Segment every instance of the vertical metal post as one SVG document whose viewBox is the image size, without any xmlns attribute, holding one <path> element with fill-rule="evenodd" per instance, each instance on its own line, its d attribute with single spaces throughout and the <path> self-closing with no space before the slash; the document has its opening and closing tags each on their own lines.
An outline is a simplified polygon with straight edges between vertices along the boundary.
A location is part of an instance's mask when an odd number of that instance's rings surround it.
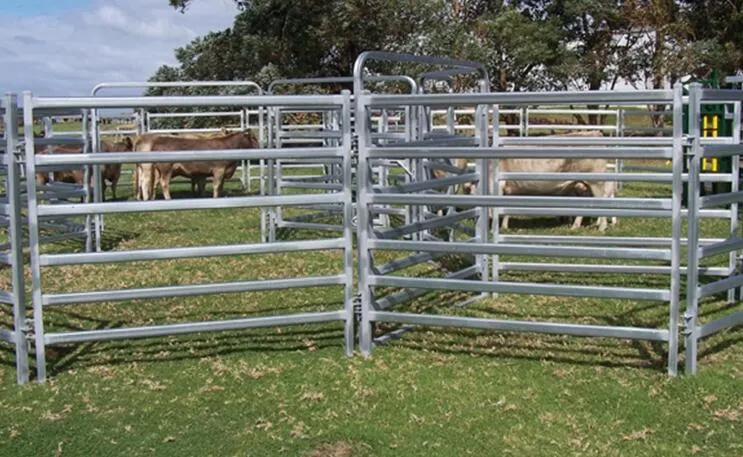
<svg viewBox="0 0 743 457">
<path fill-rule="evenodd" d="M 23 93 L 24 99 L 24 129 L 27 177 L 26 181 L 27 189 L 29 246 L 32 283 L 31 287 L 32 295 L 37 378 L 38 383 L 46 380 L 45 337 L 44 333 L 41 282 L 41 273 L 39 259 L 40 253 L 36 182 L 33 178 L 35 174 L 35 156 L 33 122 L 34 98 L 29 90 Z"/>
<path fill-rule="evenodd" d="M 414 140 L 412 120 L 412 106 L 405 106 L 404 109 L 405 123 L 404 125 L 405 141 L 410 142 Z M 405 225 L 409 225 L 413 223 L 414 218 L 412 205 L 405 205 Z M 407 169 L 411 171 L 412 164 L 411 159 L 408 158 L 403 162 Z M 407 184 L 411 182 L 412 177 L 407 172 L 404 174 L 405 178 L 404 183 Z M 404 238 L 411 239 L 411 235 L 405 235 Z"/>
<path fill-rule="evenodd" d="M 487 105 L 477 105 L 475 112 L 475 134 L 478 139 L 478 147 L 483 148 L 488 146 L 488 136 Z M 478 207 L 478 219 L 476 225 L 476 242 L 480 244 L 488 244 L 488 225 L 489 221 L 490 207 L 484 206 Z M 476 160 L 476 168 L 480 175 L 480 179 L 478 183 L 478 194 L 482 196 L 490 195 L 489 188 L 489 160 L 482 158 Z M 476 257 L 476 262 L 481 275 L 481 280 L 487 283 L 490 279 L 489 272 L 488 256 L 484 254 L 478 254 Z"/>
<path fill-rule="evenodd" d="M 741 112 L 741 102 L 735 102 L 733 107 L 732 144 L 740 144 Z M 739 192 L 740 160 L 740 156 L 736 155 L 731 158 L 731 193 Z M 738 218 L 739 208 L 739 203 L 732 203 L 730 207 L 730 226 L 729 237 L 733 238 L 737 237 L 739 228 L 739 222 Z M 729 267 L 732 275 L 736 271 L 738 251 L 732 251 L 729 255 Z M 736 299 L 736 290 L 731 288 L 728 292 L 728 303 L 734 303 Z"/>
<path fill-rule="evenodd" d="M 420 139 L 419 130 L 419 124 L 421 120 L 421 109 L 417 106 L 411 106 L 410 109 L 411 132 L 412 136 L 411 141 L 415 141 Z M 420 217 L 421 211 L 421 207 L 416 205 L 410 205 L 411 219 L 411 223 L 421 222 L 422 218 Z M 419 160 L 410 158 L 411 170 L 413 175 L 410 179 L 415 182 L 420 182 L 418 171 L 419 165 Z M 410 238 L 414 241 L 420 241 L 420 232 L 412 232 Z"/>
<path fill-rule="evenodd" d="M 267 111 L 263 106 L 258 106 L 258 123 L 259 135 L 258 133 L 259 143 L 261 148 L 265 148 L 266 146 L 265 118 Z M 259 161 L 259 191 L 260 195 L 265 195 L 265 159 L 261 158 Z"/>
<path fill-rule="evenodd" d="M 490 186 L 491 192 L 495 195 L 500 195 L 500 188 L 499 184 L 500 180 L 500 161 L 498 158 L 488 159 L 491 165 L 491 169 L 492 177 L 490 181 Z M 493 138 L 492 147 L 500 147 L 500 124 L 499 120 L 500 116 L 499 105 L 493 105 L 493 122 L 492 126 L 493 130 Z M 495 207 L 490 210 L 492 218 L 491 225 L 492 223 L 492 242 L 496 244 L 500 242 L 499 225 L 500 208 Z M 499 282 L 500 259 L 498 254 L 492 256 L 492 282 Z"/>
<path fill-rule="evenodd" d="M 143 123 L 141 112 L 137 111 L 134 111 L 134 121 L 135 125 L 136 135 L 142 135 L 145 133 Z"/>
<path fill-rule="evenodd" d="M 344 273 L 346 280 L 344 287 L 344 299 L 346 314 L 344 333 L 345 337 L 345 351 L 347 356 L 353 356 L 355 316 L 354 312 L 353 249 L 353 215 L 354 211 L 352 171 L 352 141 L 351 118 L 351 92 L 344 89 L 341 93 L 343 97 L 340 126 L 342 133 L 342 147 L 344 152 L 342 162 L 342 179 L 344 198 L 343 210 L 344 262 Z"/>
<path fill-rule="evenodd" d="M 698 250 L 699 230 L 700 170 L 700 156 L 701 152 L 700 139 L 700 101 L 701 85 L 693 82 L 690 86 L 688 116 L 689 136 L 692 143 L 688 177 L 688 215 L 687 220 L 688 228 L 687 293 L 687 305 L 684 317 L 685 349 L 685 372 L 693 375 L 697 369 L 698 343 L 698 334 L 697 321 L 699 302 L 698 286 L 699 268 Z"/>
<path fill-rule="evenodd" d="M 283 165 L 282 160 L 276 159 L 274 162 L 273 178 L 274 176 L 274 185 L 273 189 L 276 195 L 282 195 Z M 284 116 L 280 107 L 276 107 L 276 126 L 275 147 L 282 148 L 283 144 L 282 136 L 279 134 L 282 132 L 283 120 Z M 283 222 L 283 208 L 280 206 L 271 207 L 274 212 L 274 228 Z"/>
<path fill-rule="evenodd" d="M 617 109 L 616 120 L 616 137 L 624 137 L 624 116 L 625 110 L 622 106 Z M 623 173 L 623 159 L 618 157 L 615 161 L 615 173 Z M 621 190 L 623 187 L 623 181 L 618 181 L 615 183 L 616 189 Z"/>
<path fill-rule="evenodd" d="M 250 185 L 250 179 L 249 166 L 250 164 L 248 160 L 242 160 L 241 179 L 241 184 L 244 191 L 249 191 Z M 248 131 L 249 126 L 247 108 L 241 106 L 240 113 L 240 128 L 242 132 Z"/>
<path fill-rule="evenodd" d="M 9 217 L 8 233 L 10 248 L 10 260 L 12 276 L 12 296 L 17 384 L 24 384 L 28 382 L 29 378 L 28 343 L 27 338 L 23 258 L 23 236 L 22 225 L 23 221 L 21 211 L 22 206 L 20 180 L 20 164 L 17 159 L 16 152 L 18 145 L 18 112 L 17 95 L 7 93 L 4 98 L 5 111 L 4 116 L 5 133 L 6 137 L 5 151 L 7 168 L 6 190 L 7 190 Z"/>
<path fill-rule="evenodd" d="M 684 158 L 683 133 L 683 91 L 681 83 L 676 83 L 673 88 L 673 146 L 672 169 L 672 223 L 671 256 L 670 297 L 669 312 L 669 335 L 667 369 L 669 375 L 676 376 L 678 368 L 679 334 L 679 325 L 681 278 L 681 253 L 682 219 L 681 213 L 683 190 L 683 182 L 682 178 Z"/>
<path fill-rule="evenodd" d="M 368 277 L 372 268 L 368 242 L 371 231 L 369 215 L 370 211 L 368 199 L 371 192 L 370 174 L 371 170 L 371 163 L 367 156 L 367 149 L 369 145 L 368 132 L 368 120 L 366 115 L 367 107 L 367 95 L 361 92 L 361 82 L 357 78 L 354 82 L 354 90 L 356 101 L 356 125 L 358 140 L 357 190 L 357 221 L 359 285 L 361 300 L 361 321 L 359 329 L 360 337 L 360 349 L 363 356 L 367 357 L 371 355 L 372 347 L 372 331 L 370 315 L 373 309 L 371 289 L 368 283 Z"/>
<path fill-rule="evenodd" d="M 44 138 L 50 138 L 54 136 L 52 118 L 47 116 L 42 118 L 41 122 L 44 133 Z M 47 154 L 53 154 L 55 149 L 53 144 L 46 144 Z M 54 183 L 54 172 L 48 171 L 48 177 L 49 183 Z"/>
<path fill-rule="evenodd" d="M 91 110 L 90 128 L 91 134 L 89 143 L 87 124 L 88 121 L 87 110 L 83 110 L 84 148 L 82 152 L 86 154 L 90 153 L 95 154 L 100 153 L 101 143 L 99 136 L 98 119 L 98 109 Z M 102 188 L 103 178 L 101 171 L 101 165 L 93 165 L 93 200 L 96 204 L 102 202 L 103 198 Z M 96 252 L 101 252 L 101 238 L 103 218 L 103 214 L 96 214 L 94 217 L 95 241 L 95 246 Z M 90 202 L 89 195 L 90 195 L 89 180 L 90 167 L 86 165 L 84 175 L 84 186 L 86 186 L 86 203 Z M 90 253 L 90 236 L 86 240 L 86 251 Z M 89 220 L 90 216 L 86 216 L 86 227 L 90 226 Z"/>
</svg>

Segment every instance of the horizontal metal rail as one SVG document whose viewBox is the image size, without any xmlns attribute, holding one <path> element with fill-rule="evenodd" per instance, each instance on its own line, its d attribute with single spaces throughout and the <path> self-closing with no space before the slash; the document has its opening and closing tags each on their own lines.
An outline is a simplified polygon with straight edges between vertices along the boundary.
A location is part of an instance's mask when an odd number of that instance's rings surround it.
<svg viewBox="0 0 743 457">
<path fill-rule="evenodd" d="M 279 138 L 283 140 L 288 138 L 311 139 L 341 139 L 343 134 L 339 131 L 331 130 L 323 130 L 321 131 L 290 131 L 292 132 L 281 131 L 277 132 Z"/>
<path fill-rule="evenodd" d="M 503 293 L 511 293 L 533 295 L 566 296 L 662 301 L 670 301 L 670 291 L 661 289 L 626 288 L 599 286 L 575 286 L 519 282 L 494 282 L 450 280 L 427 278 L 387 277 L 375 275 L 369 275 L 369 284 L 375 286 L 415 288 L 420 288 L 436 290 L 456 290 L 476 292 Z"/>
<path fill-rule="evenodd" d="M 500 180 L 531 180 L 535 181 L 564 180 L 624 181 L 639 182 L 647 182 L 670 183 L 674 180 L 669 168 L 668 173 L 613 173 L 609 172 L 589 173 L 577 173 L 559 172 L 543 173 L 537 172 L 533 173 L 517 172 L 500 172 L 499 175 Z M 700 174 L 700 182 L 731 182 L 733 178 L 728 174 L 710 173 Z M 682 181 L 688 181 L 688 174 L 682 174 Z"/>
<path fill-rule="evenodd" d="M 495 159 L 516 158 L 573 158 L 577 159 L 590 158 L 600 158 L 613 159 L 617 158 L 630 159 L 672 159 L 672 148 L 656 147 L 615 147 L 611 148 L 591 147 L 518 147 L 512 146 L 472 148 L 442 147 L 435 146 L 427 147 L 422 146 L 413 150 L 395 145 L 388 147 L 368 147 L 367 154 L 369 158 L 390 159 L 429 158 Z"/>
<path fill-rule="evenodd" d="M 241 111 L 232 111 L 228 112 L 218 111 L 216 112 L 200 112 L 178 113 L 147 113 L 147 116 L 152 119 L 161 118 L 183 118 L 206 117 L 230 117 L 243 115 Z"/>
<path fill-rule="evenodd" d="M 734 237 L 721 242 L 699 247 L 698 250 L 699 259 L 732 252 L 743 249 L 743 239 L 736 237 Z"/>
<path fill-rule="evenodd" d="M 312 182 L 306 182 L 294 180 L 295 181 L 288 181 L 280 180 L 279 183 L 282 188 L 308 189 L 319 190 L 334 190 L 339 191 L 343 189 L 343 185 L 338 183 Z"/>
<path fill-rule="evenodd" d="M 740 311 L 709 322 L 697 327 L 700 339 L 709 336 L 710 336 L 723 330 L 743 324 L 743 312 Z"/>
<path fill-rule="evenodd" d="M 115 251 L 91 253 L 40 254 L 40 266 L 74 265 L 104 263 L 115 263 L 141 261 L 164 260 L 257 254 L 268 254 L 317 250 L 344 249 L 344 241 L 341 237 L 336 239 L 280 242 L 271 243 L 212 246 L 186 247 L 176 248 Z"/>
<path fill-rule="evenodd" d="M 36 138 L 34 138 L 34 144 L 37 146 L 46 146 L 65 145 L 80 146 L 84 145 L 84 139 L 80 137 L 66 136 L 55 135 L 55 136 Z"/>
<path fill-rule="evenodd" d="M 374 192 L 384 194 L 417 192 L 425 190 L 450 187 L 450 186 L 479 180 L 480 176 L 478 173 L 470 173 L 472 174 L 467 174 L 443 178 L 415 182 L 408 184 L 394 185 L 383 187 L 379 187 L 375 186 L 373 189 Z"/>
<path fill-rule="evenodd" d="M 327 322 L 345 320 L 348 314 L 344 311 L 333 311 L 331 312 L 303 313 L 291 315 L 256 317 L 219 321 L 213 321 L 153 326 L 57 333 L 45 333 L 45 344 L 52 345 L 121 339 L 142 338 L 204 332 L 238 330 L 254 328 Z"/>
<path fill-rule="evenodd" d="M 737 191 L 739 192 L 722 193 L 700 197 L 699 201 L 700 203 L 700 208 L 709 208 L 722 206 L 727 205 L 733 203 L 738 203 L 743 201 L 743 191 Z"/>
<path fill-rule="evenodd" d="M 518 255 L 548 257 L 563 257 L 619 259 L 656 260 L 671 260 L 671 250 L 665 249 L 585 247 L 556 246 L 533 244 L 505 244 L 450 242 L 430 242 L 391 240 L 381 240 L 369 239 L 368 246 L 373 249 L 431 252 L 466 253 L 473 254 L 506 255 Z"/>
<path fill-rule="evenodd" d="M 371 321 L 434 326 L 448 326 L 500 331 L 515 331 L 572 335 L 577 336 L 608 337 L 657 341 L 669 341 L 669 330 L 631 327 L 626 327 L 540 322 L 477 318 L 471 317 L 464 317 L 379 311 L 369 311 Z"/>
<path fill-rule="evenodd" d="M 626 265 L 584 264 L 550 263 L 508 262 L 500 261 L 499 265 L 500 271 L 534 271 L 543 272 L 576 273 L 617 274 L 625 274 L 629 273 L 640 274 L 650 274 L 667 275 L 672 272 L 672 268 L 668 266 Z M 731 273 L 731 269 L 726 267 L 700 267 L 698 272 L 702 275 L 711 276 L 727 276 Z M 687 274 L 687 267 L 680 267 L 681 274 Z"/>
<path fill-rule="evenodd" d="M 278 106 L 286 105 L 321 110 L 337 110 L 342 108 L 344 97 L 339 95 L 227 95 L 223 96 L 122 96 L 115 97 L 103 96 L 77 97 L 32 97 L 32 108 L 36 111 L 48 109 L 71 109 L 140 108 L 190 106 Z"/>
<path fill-rule="evenodd" d="M 743 155 L 743 144 L 712 144 L 703 146 L 700 157 L 707 158 L 717 157 L 718 158 L 735 156 L 739 155 Z"/>
<path fill-rule="evenodd" d="M 317 160 L 342 158 L 344 153 L 342 147 L 326 148 L 297 148 L 275 149 L 236 149 L 214 150 L 183 151 L 140 152 L 118 153 L 84 154 L 35 154 L 35 163 L 40 166 L 49 165 L 84 165 L 173 162 L 206 161 L 230 161 L 272 159 L 280 160 L 285 159 L 310 159 Z"/>
<path fill-rule="evenodd" d="M 282 228 L 288 228 L 309 230 L 324 231 L 328 231 L 333 232 L 342 231 L 344 227 L 340 224 L 328 224 L 305 222 L 295 222 L 290 219 L 292 218 L 287 218 L 284 220 L 277 222 L 277 227 Z"/>
<path fill-rule="evenodd" d="M 344 203 L 344 196 L 340 192 L 331 194 L 290 195 L 280 196 L 246 197 L 232 197 L 212 199 L 201 199 L 197 198 L 173 200 L 164 200 L 76 204 L 38 205 L 38 215 L 43 216 L 63 216 L 105 214 L 135 212 L 151 212 L 164 211 L 218 209 L 253 207 L 296 206 L 310 204 Z"/>
<path fill-rule="evenodd" d="M 411 289 L 409 288 L 389 294 L 376 300 L 373 304 L 376 310 L 384 310 L 389 309 L 408 300 L 424 295 L 431 291 L 428 289 L 417 288 Z M 444 279 L 463 279 L 475 276 L 479 274 L 479 269 L 476 264 L 458 271 L 450 273 L 444 276 Z"/>
<path fill-rule="evenodd" d="M 133 289 L 127 289 L 56 294 L 43 294 L 41 303 L 46 306 L 130 300 L 181 297 L 197 295 L 236 293 L 283 289 L 309 287 L 318 287 L 345 284 L 346 280 L 345 275 L 334 275 L 332 276 L 322 276 L 286 279 L 260 280 L 225 283 L 199 284 Z"/>
<path fill-rule="evenodd" d="M 437 216 L 425 221 L 415 222 L 395 228 L 381 230 L 376 233 L 376 237 L 387 239 L 394 238 L 426 230 L 449 225 L 458 221 L 473 218 L 477 216 L 477 209 L 471 209 L 469 210 L 443 216 Z"/>
<path fill-rule="evenodd" d="M 580 216 L 599 217 L 603 216 L 632 217 L 650 217 L 669 218 L 673 215 L 671 210 L 656 210 L 606 209 L 584 208 L 556 208 L 528 207 L 503 207 L 498 210 L 501 215 L 526 216 L 548 216 L 552 217 L 563 216 Z M 731 210 L 701 210 L 698 212 L 701 217 L 712 218 L 729 218 L 731 214 Z M 688 217 L 688 210 L 683 209 L 681 212 L 682 217 Z"/>
<path fill-rule="evenodd" d="M 672 210 L 672 204 L 671 199 L 635 198 L 603 198 L 569 197 L 495 196 L 465 195 L 416 195 L 392 193 L 388 194 L 376 194 L 368 196 L 371 204 L 426 205 L 438 204 L 448 206 L 481 206 L 506 208 L 511 207 L 521 207 L 530 206 L 548 208 L 570 208 L 574 207 L 587 208 L 620 209 Z"/>
<path fill-rule="evenodd" d="M 543 92 L 508 92 L 486 93 L 450 94 L 380 95 L 376 94 L 364 94 L 359 96 L 360 106 L 383 107 L 396 107 L 406 105 L 447 106 L 489 104 L 519 105 L 548 104 L 610 104 L 615 105 L 638 104 L 664 104 L 673 103 L 673 90 L 645 90 L 643 91 L 591 91 L 583 92 L 565 91 Z"/>
<path fill-rule="evenodd" d="M 726 102 L 743 101 L 743 91 L 735 89 L 701 89 L 700 101 L 705 102 L 719 101 Z"/>
<path fill-rule="evenodd" d="M 579 146 L 583 147 L 590 146 L 605 146 L 613 148 L 620 147 L 639 147 L 643 148 L 658 147 L 672 147 L 673 143 L 673 137 L 659 137 L 655 136 L 649 137 L 579 137 L 557 136 L 532 136 L 516 137 L 504 136 L 498 139 L 500 145 L 507 146 Z"/>
<path fill-rule="evenodd" d="M 718 281 L 706 284 L 698 288 L 698 294 L 699 298 L 708 297 L 718 293 L 727 291 L 731 289 L 743 286 L 743 274 L 739 274 Z"/>
</svg>

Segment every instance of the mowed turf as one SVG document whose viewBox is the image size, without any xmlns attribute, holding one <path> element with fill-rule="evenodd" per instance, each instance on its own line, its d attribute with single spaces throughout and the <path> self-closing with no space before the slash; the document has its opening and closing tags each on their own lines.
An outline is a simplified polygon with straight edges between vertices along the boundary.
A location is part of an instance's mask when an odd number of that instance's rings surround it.
<svg viewBox="0 0 743 457">
<path fill-rule="evenodd" d="M 743 456 L 743 377 L 742 330 L 727 331 L 702 343 L 699 375 L 670 379 L 665 372 L 666 345 L 598 338 L 585 338 L 418 327 L 400 339 L 376 348 L 371 359 L 344 357 L 342 323 L 334 323 L 53 347 L 47 350 L 50 378 L 45 385 L 16 386 L 12 348 L 2 345 L 0 372 L 0 456 L 184 455 L 243 456 L 296 455 L 302 456 L 517 455 L 550 456 L 581 455 L 610 456 L 686 455 Z M 322 252 L 45 268 L 44 285 L 48 291 L 79 291 L 331 274 L 341 273 L 341 252 Z M 49 331 L 89 328 L 108 328 L 343 308 L 341 287 L 83 305 L 47 309 L 45 323 Z M 429 293 L 400 310 L 507 318 L 657 327 L 668 325 L 667 305 L 651 302 L 502 295 L 460 309 L 451 307 L 467 297 L 459 293 Z M 238 209 L 191 212 L 106 215 L 105 250 L 256 242 L 259 238 L 258 210 Z M 668 278 L 643 275 L 582 275 L 510 273 L 504 280 L 665 288 Z M 669 221 L 625 218 L 607 234 L 670 236 Z M 537 221 L 517 218 L 508 233 L 572 234 L 568 227 L 546 218 Z M 404 270 L 401 275 L 440 275 L 458 263 L 450 258 Z M 704 320 L 733 311 L 720 297 L 703 305 Z M 662 187 L 629 184 L 622 195 L 660 195 L 668 190 Z M 725 236 L 726 222 L 712 221 L 704 226 L 704 236 Z M 282 239 L 307 239 L 328 236 L 320 233 L 280 232 Z M 174 198 L 188 197 L 188 183 L 174 185 Z M 80 250 L 79 243 L 71 242 L 48 250 Z M 378 253 L 378 261 L 400 257 L 399 253 Z M 231 195 L 242 194 L 234 181 L 227 187 Z M 119 189 L 123 199 L 131 195 L 128 184 Z M 580 234 L 597 235 L 594 227 L 583 227 Z"/>
</svg>

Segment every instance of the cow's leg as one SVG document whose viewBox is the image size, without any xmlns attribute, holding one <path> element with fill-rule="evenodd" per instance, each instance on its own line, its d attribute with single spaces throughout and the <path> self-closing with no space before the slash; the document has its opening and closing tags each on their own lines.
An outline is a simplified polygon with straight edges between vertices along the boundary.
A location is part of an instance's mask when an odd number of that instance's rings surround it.
<svg viewBox="0 0 743 457">
<path fill-rule="evenodd" d="M 565 194 L 572 196 L 591 197 L 598 194 L 593 194 L 593 188 L 589 185 L 582 181 L 578 181 L 570 184 Z M 583 222 L 583 216 L 576 216 L 572 225 L 571 229 L 575 230 L 581 227 Z"/>
<path fill-rule="evenodd" d="M 605 197 L 606 195 L 604 182 L 590 182 L 588 186 L 590 192 L 590 196 L 601 197 Z M 608 220 L 606 216 L 598 216 L 596 223 L 598 230 L 602 232 L 606 230 L 608 226 Z"/>
<path fill-rule="evenodd" d="M 136 200 L 142 200 L 142 192 L 139 184 L 140 180 L 141 169 L 140 164 L 136 164 L 134 169 L 132 173 L 133 183 L 132 182 L 133 187 L 132 191 L 134 196 Z"/>
<path fill-rule="evenodd" d="M 224 169 L 213 169 L 213 198 L 218 198 L 222 188 L 224 179 Z"/>
<path fill-rule="evenodd" d="M 154 177 L 153 172 L 154 164 L 143 164 L 138 165 L 136 176 L 137 176 L 138 192 L 138 196 L 141 196 L 141 200 L 145 201 L 154 199 L 154 195 L 151 196 L 153 185 L 152 181 Z"/>
<path fill-rule="evenodd" d="M 501 230 L 508 230 L 509 222 L 509 215 L 503 215 L 502 218 L 501 226 Z"/>
<path fill-rule="evenodd" d="M 201 198 L 204 194 L 204 190 L 205 192 L 207 178 L 204 176 L 199 176 L 195 178 L 195 182 L 197 186 L 197 196 Z"/>
<path fill-rule="evenodd" d="M 172 199 L 169 189 L 169 184 L 172 177 L 173 171 L 172 167 L 160 172 L 160 177 L 159 181 L 163 192 L 164 197 L 167 201 Z"/>
<path fill-rule="evenodd" d="M 118 173 L 113 175 L 111 181 L 112 199 L 115 200 L 117 199 L 116 191 L 119 179 L 120 179 L 120 175 Z"/>
</svg>

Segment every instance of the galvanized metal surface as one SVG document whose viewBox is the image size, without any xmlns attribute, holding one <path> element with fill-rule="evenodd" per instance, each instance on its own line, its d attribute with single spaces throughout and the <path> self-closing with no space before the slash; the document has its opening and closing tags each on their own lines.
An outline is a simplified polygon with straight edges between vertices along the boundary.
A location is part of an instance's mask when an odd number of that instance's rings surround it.
<svg viewBox="0 0 743 457">
<path fill-rule="evenodd" d="M 330 321 L 343 321 L 347 355 L 351 354 L 353 342 L 353 295 L 352 268 L 351 219 L 352 213 L 350 93 L 346 92 L 340 95 L 323 98 L 323 105 L 342 113 L 341 141 L 331 147 L 298 150 L 308 157 L 323 157 L 337 162 L 341 169 L 341 188 L 331 193 L 270 196 L 131 202 L 96 202 L 49 204 L 38 199 L 35 180 L 27 180 L 34 322 L 37 363 L 37 379 L 42 382 L 46 377 L 45 346 L 66 343 L 166 335 L 200 331 L 209 331 Z M 227 246 L 203 246 L 187 248 L 163 248 L 124 252 L 94 252 L 41 255 L 39 229 L 42 217 L 75 216 L 95 216 L 108 213 L 139 212 L 298 205 L 331 204 L 344 208 L 342 213 L 345 229 L 342 237 L 271 244 L 238 244 Z M 44 328 L 44 307 L 136 299 L 146 299 L 296 288 L 318 287 L 336 285 L 344 290 L 342 307 L 338 311 L 227 320 L 211 322 L 197 322 L 126 329 L 106 329 L 75 332 L 47 332 Z M 48 292 L 43 288 L 41 278 L 46 266 L 72 264 L 78 265 L 215 256 L 307 251 L 337 249 L 345 252 L 337 275 L 297 277 L 293 278 L 112 290 Z M 167 156 L 143 153 L 36 155 L 33 145 L 33 123 L 36 107 L 54 105 L 56 109 L 73 109 L 85 105 L 87 109 L 96 110 L 110 105 L 113 101 L 102 98 L 70 99 L 49 99 L 26 93 L 24 103 L 24 121 L 26 144 L 26 170 L 32 176 L 39 165 L 95 166 L 106 163 L 136 163 L 166 160 L 245 160 L 259 157 L 274 160 L 288 155 L 286 150 L 222 150 L 199 152 L 181 151 L 162 153 Z M 318 98 L 297 96 L 266 98 L 235 96 L 226 96 L 219 98 L 207 97 L 218 105 L 270 105 L 270 101 L 312 106 Z M 204 97 L 162 97 L 161 102 L 183 106 L 204 103 Z M 115 103 L 126 107 L 137 103 L 137 98 L 123 97 Z"/>
</svg>

